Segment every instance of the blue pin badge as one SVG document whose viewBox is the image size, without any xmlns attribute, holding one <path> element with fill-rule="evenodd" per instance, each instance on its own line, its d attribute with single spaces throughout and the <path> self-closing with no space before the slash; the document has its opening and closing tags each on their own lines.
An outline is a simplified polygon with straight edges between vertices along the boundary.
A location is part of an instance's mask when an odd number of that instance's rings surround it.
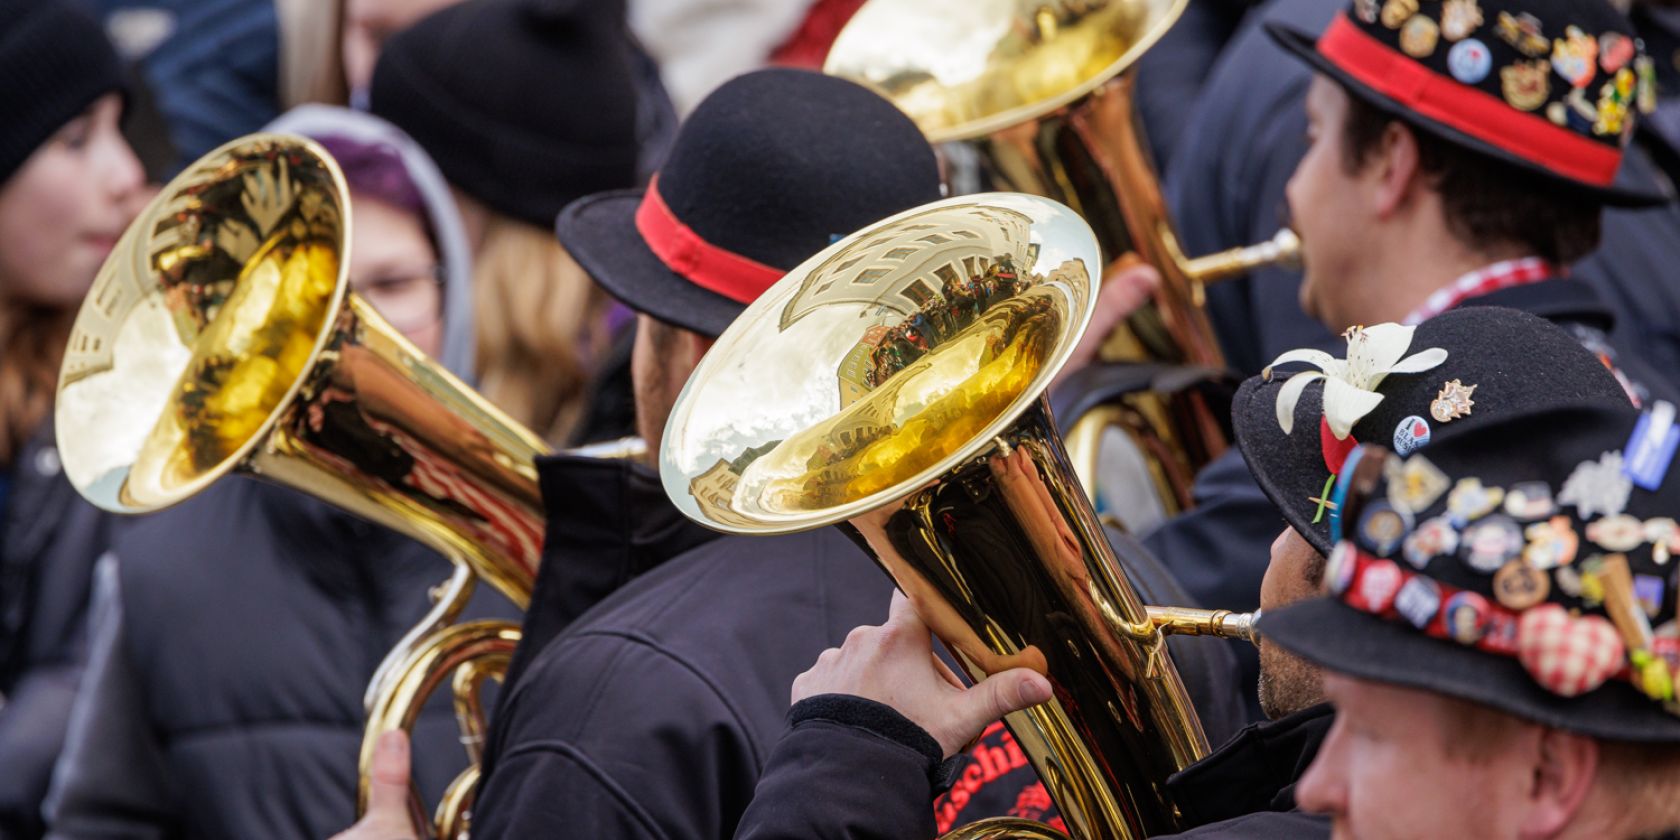
<svg viewBox="0 0 1680 840">
<path fill-rule="evenodd" d="M 1650 410 L 1642 414 L 1624 450 L 1623 471 L 1634 484 L 1646 490 L 1654 491 L 1660 487 L 1680 443 L 1680 429 L 1675 426 L 1675 405 L 1659 400 Z"/>
</svg>

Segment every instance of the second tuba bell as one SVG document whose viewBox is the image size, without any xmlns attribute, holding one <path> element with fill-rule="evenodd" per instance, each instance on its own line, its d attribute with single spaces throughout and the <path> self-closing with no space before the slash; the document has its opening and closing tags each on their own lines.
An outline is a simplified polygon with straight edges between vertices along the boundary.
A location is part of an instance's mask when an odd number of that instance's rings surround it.
<svg viewBox="0 0 1680 840">
<path fill-rule="evenodd" d="M 870 85 L 910 115 L 941 152 L 953 194 L 1003 190 L 1039 195 L 1069 206 L 1091 225 L 1102 253 L 1114 258 L 1134 252 L 1163 275 L 1153 301 L 1132 315 L 1104 344 L 1105 361 L 1201 369 L 1203 378 L 1222 376 L 1226 363 L 1203 305 L 1205 285 L 1263 264 L 1295 260 L 1299 243 L 1287 228 L 1270 242 L 1191 260 L 1180 250 L 1134 103 L 1132 66 L 1175 24 L 1188 0 L 869 0 L 843 29 L 825 63 L 825 72 Z M 1193 474 L 1228 447 L 1220 409 L 1195 388 L 1167 392 L 1135 391 L 1088 417 L 1096 424 L 1070 437 L 1076 467 L 1092 492 L 1098 441 L 1125 442 L 1119 460 L 1137 480 L 1122 498 L 1107 499 L 1118 523 L 1139 532 L 1190 506 Z M 1111 428 L 1125 432 L 1120 440 L 1099 434 Z"/>
<path fill-rule="evenodd" d="M 1096 237 L 1078 214 L 1054 201 L 1020 194 L 986 194 L 943 201 L 905 212 L 847 237 L 801 265 L 758 299 L 720 338 L 687 383 L 668 422 L 660 452 L 660 476 L 678 509 L 708 527 L 737 534 L 776 534 L 840 524 L 892 578 L 972 677 L 1026 665 L 1050 677 L 1053 700 L 1005 719 L 1076 838 L 1138 838 L 1175 830 L 1178 814 L 1162 782 L 1206 751 L 1206 739 L 1163 640 L 1166 631 L 1249 637 L 1248 617 L 1228 613 L 1145 608 L 1126 578 L 1069 464 L 1043 394 L 1090 321 L 1101 264 Z M 1048 828 L 1015 823 L 966 828 L 972 837 L 1051 837 Z M 947 275 L 956 266 L 977 267 L 973 282 Z"/>
</svg>

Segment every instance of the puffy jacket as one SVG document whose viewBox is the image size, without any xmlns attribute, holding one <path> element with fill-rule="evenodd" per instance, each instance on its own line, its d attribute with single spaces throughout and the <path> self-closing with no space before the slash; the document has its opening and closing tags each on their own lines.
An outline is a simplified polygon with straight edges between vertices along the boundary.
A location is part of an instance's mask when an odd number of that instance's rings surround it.
<svg viewBox="0 0 1680 840">
<path fill-rule="evenodd" d="M 33 838 L 44 830 L 40 808 L 69 724 L 69 712 L 85 663 L 87 651 L 86 612 L 93 566 L 106 547 L 113 518 L 83 501 L 63 475 L 50 421 L 16 459 L 5 509 L 4 542 L 0 544 L 0 838 Z"/>
<path fill-rule="evenodd" d="M 121 522 L 112 538 L 112 563 L 100 578 L 88 675 L 72 714 L 71 734 L 48 803 L 53 837 L 325 837 L 354 821 L 356 766 L 364 719 L 361 697 L 380 660 L 429 608 L 428 589 L 449 576 L 446 559 L 410 540 L 289 489 L 237 477 L 224 480 L 181 505 L 151 516 Z M 459 375 L 471 374 L 470 262 L 460 219 L 440 175 L 415 144 L 382 120 L 352 111 L 315 106 L 297 110 L 273 126 L 275 130 L 384 143 L 399 151 L 425 202 L 445 279 L 442 361 Z M 421 793 L 433 801 L 465 763 L 446 697 L 429 706 L 416 733 L 416 776 Z M 510 603 L 481 586 L 468 616 L 514 615 Z"/>
<path fill-rule="evenodd" d="M 321 838 L 343 828 L 354 820 L 357 757 L 363 729 L 362 692 L 384 655 L 430 606 L 425 591 L 448 575 L 448 561 L 420 545 L 287 489 L 237 477 L 228 479 L 163 515 L 123 521 L 113 542 L 115 558 L 94 607 L 94 652 L 52 801 L 51 837 Z M 432 802 L 466 762 L 445 697 L 428 705 L 415 738 L 415 774 L 422 795 Z M 512 608 L 482 587 L 471 614 L 511 614 Z"/>
</svg>

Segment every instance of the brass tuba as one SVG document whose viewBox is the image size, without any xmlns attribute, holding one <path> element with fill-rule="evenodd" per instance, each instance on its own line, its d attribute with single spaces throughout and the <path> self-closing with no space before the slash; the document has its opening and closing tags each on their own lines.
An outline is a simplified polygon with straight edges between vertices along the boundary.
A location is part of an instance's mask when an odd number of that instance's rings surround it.
<svg viewBox="0 0 1680 840">
<path fill-rule="evenodd" d="M 1050 677 L 1054 699 L 1005 719 L 1077 838 L 1138 838 L 1176 829 L 1176 809 L 1161 782 L 1207 751 L 1202 729 L 1163 641 L 1167 631 L 1252 638 L 1251 617 L 1220 611 L 1145 608 L 1128 582 L 1070 467 L 1043 394 L 1090 321 L 1101 264 L 1097 239 L 1079 215 L 1052 200 L 1019 194 L 986 194 L 943 201 L 907 211 L 845 238 L 802 264 L 758 299 L 717 341 L 685 386 L 666 427 L 659 469 L 668 494 L 685 514 L 712 528 L 738 534 L 776 534 L 842 523 L 887 573 L 974 678 L 1025 665 Z M 965 837 L 1059 837 L 1042 825 L 1005 820 L 963 829 Z"/>
<path fill-rule="evenodd" d="M 824 71 L 871 86 L 910 115 L 942 152 L 953 194 L 1003 189 L 1048 197 L 1072 208 L 1092 226 L 1102 253 L 1116 257 L 1133 252 L 1162 272 L 1153 302 L 1133 314 L 1104 344 L 1106 361 L 1161 363 L 1224 371 L 1225 361 L 1203 306 L 1205 285 L 1265 264 L 1296 259 L 1300 243 L 1287 228 L 1267 243 L 1191 260 L 1180 251 L 1134 107 L 1131 67 L 1177 20 L 1189 0 L 868 0 L 840 33 L 825 63 Z M 1077 451 L 1076 466 L 1091 492 L 1100 429 L 1124 430 L 1138 487 L 1154 491 L 1125 505 L 1138 513 L 1122 519 L 1141 529 L 1192 506 L 1190 488 L 1195 473 L 1228 447 L 1221 420 L 1199 391 L 1190 388 L 1171 395 L 1137 392 L 1089 417 L 1093 424 L 1069 436 Z"/>
<path fill-rule="evenodd" d="M 487 581 L 523 609 L 533 587 L 545 526 L 533 460 L 549 447 L 424 355 L 348 288 L 349 196 L 341 171 L 323 148 L 303 138 L 261 133 L 236 140 L 206 155 L 173 180 L 126 231 L 98 275 L 77 316 L 63 364 L 56 403 L 58 439 L 65 473 L 81 494 L 105 510 L 132 514 L 156 511 L 182 501 L 230 473 L 248 473 L 307 493 L 429 545 L 454 561 L 454 574 L 433 593 L 434 607 L 382 662 L 367 691 L 368 725 L 361 756 L 363 805 L 374 739 L 387 728 L 410 728 L 426 696 L 451 675 L 460 725 L 472 765 L 450 788 L 438 812 L 446 836 L 457 830 L 473 785 L 484 722 L 477 687 L 502 673 L 520 633 L 509 621 L 456 622 L 477 580 Z M 424 832 L 432 823 L 416 810 L 416 827 Z"/>
</svg>

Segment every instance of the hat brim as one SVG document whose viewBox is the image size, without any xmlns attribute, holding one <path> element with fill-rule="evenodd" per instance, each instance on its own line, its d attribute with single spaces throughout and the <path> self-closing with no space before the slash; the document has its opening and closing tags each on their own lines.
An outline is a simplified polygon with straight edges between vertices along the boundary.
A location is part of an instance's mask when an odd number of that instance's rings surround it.
<svg viewBox="0 0 1680 840">
<path fill-rule="evenodd" d="M 635 216 L 645 190 L 633 189 L 600 193 L 576 200 L 565 207 L 556 220 L 556 235 L 568 252 L 603 289 L 631 308 L 659 320 L 712 338 L 719 335 L 746 309 L 744 305 L 699 286 L 667 267 L 650 249 L 636 228 Z"/>
<path fill-rule="evenodd" d="M 1231 408 L 1233 430 L 1240 450 L 1253 476 L 1265 494 L 1282 513 L 1288 525 L 1307 540 L 1320 555 L 1328 556 L 1332 547 L 1329 537 L 1328 507 L 1324 518 L 1316 524 L 1312 521 L 1318 514 L 1318 505 L 1313 499 L 1327 497 L 1324 482 L 1329 473 L 1324 463 L 1320 429 L 1316 418 L 1303 422 L 1302 409 L 1297 408 L 1296 427 L 1290 435 L 1283 432 L 1276 418 L 1277 396 L 1288 376 L 1268 382 L 1259 377 L 1251 378 L 1240 387 Z M 1297 406 L 1319 405 L 1323 383 L 1314 381 L 1302 394 Z"/>
<path fill-rule="evenodd" d="M 1574 180 L 1444 124 L 1424 117 L 1359 80 L 1317 51 L 1315 36 L 1283 23 L 1272 21 L 1265 24 L 1266 31 L 1278 45 L 1297 56 L 1316 71 L 1330 77 L 1363 102 L 1430 134 L 1540 177 L 1568 192 L 1603 205 L 1622 207 L 1652 207 L 1669 203 L 1675 198 L 1659 187 L 1636 183 L 1625 166 L 1617 174 L 1616 183 L 1608 187 L 1595 186 Z"/>
<path fill-rule="evenodd" d="M 1455 642 L 1427 637 L 1410 626 L 1370 615 L 1329 597 L 1321 597 L 1267 612 L 1258 622 L 1264 644 L 1274 644 L 1332 672 L 1367 680 L 1434 692 L 1487 706 L 1529 721 L 1601 739 L 1647 743 L 1680 743 L 1680 720 L 1624 682 L 1615 681 L 1575 699 L 1554 695 L 1536 683 L 1517 659 L 1482 652 Z"/>
</svg>

